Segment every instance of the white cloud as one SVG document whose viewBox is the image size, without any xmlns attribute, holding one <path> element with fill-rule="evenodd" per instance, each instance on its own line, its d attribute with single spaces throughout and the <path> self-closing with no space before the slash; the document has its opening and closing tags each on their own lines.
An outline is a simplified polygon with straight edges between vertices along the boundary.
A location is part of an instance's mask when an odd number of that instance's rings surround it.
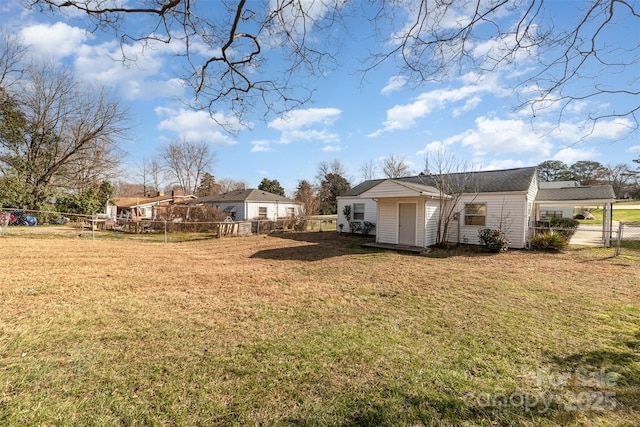
<svg viewBox="0 0 640 427">
<path fill-rule="evenodd" d="M 270 142 L 265 140 L 258 140 L 254 141 L 250 141 L 253 146 L 250 151 L 251 152 L 264 152 L 271 151 Z"/>
<path fill-rule="evenodd" d="M 521 160 L 505 159 L 493 159 L 487 166 L 483 165 L 480 170 L 498 170 L 505 169 L 518 168 L 526 166 Z"/>
<path fill-rule="evenodd" d="M 61 22 L 50 24 L 36 24 L 25 27 L 20 31 L 20 37 L 26 45 L 29 45 L 32 51 L 36 56 L 60 58 L 74 54 L 86 40 L 94 37 L 85 30 L 77 27 L 73 27 Z"/>
<path fill-rule="evenodd" d="M 457 137 L 454 136 L 443 141 L 433 141 L 425 146 L 425 148 L 416 152 L 417 155 L 426 155 L 430 153 L 438 153 L 447 151 L 448 147 L 453 143 L 457 141 Z"/>
<path fill-rule="evenodd" d="M 329 132 L 324 128 L 333 124 L 340 116 L 341 110 L 333 108 L 312 108 L 308 109 L 292 111 L 285 114 L 280 118 L 274 120 L 268 123 L 268 127 L 281 131 L 280 143 L 289 143 L 297 141 L 321 141 L 325 143 L 337 142 L 341 139 L 338 134 Z"/>
<path fill-rule="evenodd" d="M 223 123 L 227 125 L 232 129 L 239 128 L 240 124 L 232 117 L 227 117 L 221 114 L 214 115 L 213 119 L 208 112 L 182 109 L 176 110 L 165 107 L 158 107 L 154 110 L 158 116 L 164 118 L 158 125 L 158 129 L 170 131 L 176 133 L 178 137 L 193 141 L 203 141 L 223 146 L 229 146 L 237 143 L 226 134 L 219 123 Z"/>
<path fill-rule="evenodd" d="M 337 152 L 342 151 L 343 148 L 341 146 L 329 145 L 330 146 L 325 146 L 323 149 L 324 152 Z"/>
<path fill-rule="evenodd" d="M 499 95 L 502 91 L 498 83 L 496 75 L 483 77 L 470 73 L 460 78 L 464 85 L 459 88 L 451 89 L 438 89 L 420 94 L 412 103 L 397 105 L 387 110 L 387 118 L 381 128 L 368 135 L 370 137 L 376 137 L 385 132 L 408 129 L 416 125 L 417 120 L 425 117 L 435 111 L 444 109 L 450 104 L 469 99 L 462 110 L 474 108 L 482 101 L 477 94 L 490 92 Z"/>
<path fill-rule="evenodd" d="M 281 131 L 296 130 L 308 126 L 316 124 L 331 125 L 338 118 L 341 113 L 341 110 L 333 108 L 310 108 L 310 109 L 290 111 L 279 118 L 272 121 L 267 125 L 270 127 Z"/>
<path fill-rule="evenodd" d="M 405 86 L 407 82 L 407 78 L 403 76 L 393 76 L 388 79 L 386 86 L 381 90 L 381 94 L 388 94 L 398 90 Z"/>
<path fill-rule="evenodd" d="M 557 152 L 553 158 L 553 160 L 558 160 L 563 162 L 567 164 L 572 164 L 577 161 L 586 160 L 592 160 L 598 158 L 600 153 L 596 150 L 594 148 L 584 149 L 572 147 L 567 147 Z"/>
<path fill-rule="evenodd" d="M 589 121 L 585 121 L 577 123 L 571 123 L 565 122 L 556 127 L 551 130 L 551 135 L 560 140 L 571 143 L 576 143 L 581 141 L 598 140 L 602 140 L 611 141 L 619 139 L 625 136 L 635 126 L 630 120 L 625 118 L 616 118 L 611 120 L 594 122 Z"/>
<path fill-rule="evenodd" d="M 452 114 L 454 118 L 459 116 L 464 112 L 466 112 L 470 111 L 474 109 L 479 105 L 482 100 L 483 99 L 477 96 L 474 96 L 466 101 L 463 107 L 454 109 Z"/>
<path fill-rule="evenodd" d="M 534 153 L 540 157 L 548 157 L 552 148 L 552 144 L 542 135 L 536 134 L 526 122 L 519 120 L 507 120 L 483 117 L 479 117 L 476 121 L 477 130 L 468 130 L 458 135 L 457 138 L 463 145 L 470 146 L 473 150 L 475 155 L 482 156 L 489 154 L 504 153 Z"/>
<path fill-rule="evenodd" d="M 627 151 L 630 152 L 636 152 L 636 151 L 640 152 L 640 145 L 635 145 L 637 146 L 633 146 L 629 147 Z"/>
</svg>

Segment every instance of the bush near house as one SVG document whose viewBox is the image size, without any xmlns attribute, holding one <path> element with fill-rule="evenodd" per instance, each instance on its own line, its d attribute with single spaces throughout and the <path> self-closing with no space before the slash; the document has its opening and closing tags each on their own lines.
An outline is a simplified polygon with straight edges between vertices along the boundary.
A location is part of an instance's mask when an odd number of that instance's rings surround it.
<svg viewBox="0 0 640 427">
<path fill-rule="evenodd" d="M 550 221 L 550 225 L 553 231 L 554 231 L 561 235 L 568 241 L 575 232 L 579 224 L 579 220 L 568 218 L 552 218 Z"/>
<path fill-rule="evenodd" d="M 479 239 L 481 244 L 488 252 L 497 253 L 506 252 L 508 248 L 511 243 L 511 241 L 507 239 L 504 233 L 501 229 L 495 229 L 485 228 L 479 230 Z"/>
<path fill-rule="evenodd" d="M 368 221 L 359 222 L 361 221 L 352 221 L 348 224 L 350 225 L 350 229 L 352 233 L 357 233 L 367 235 L 376 228 L 376 224 Z"/>
</svg>

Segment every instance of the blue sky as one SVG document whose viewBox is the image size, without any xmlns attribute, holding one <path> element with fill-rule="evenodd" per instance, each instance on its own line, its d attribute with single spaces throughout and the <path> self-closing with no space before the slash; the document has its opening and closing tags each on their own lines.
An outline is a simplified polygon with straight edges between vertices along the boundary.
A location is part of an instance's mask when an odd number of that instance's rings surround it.
<svg viewBox="0 0 640 427">
<path fill-rule="evenodd" d="M 119 55 L 120 43 L 104 33 L 87 33 L 87 22 L 83 16 L 53 17 L 26 10 L 17 2 L 4 2 L 0 7 L 2 30 L 20 35 L 34 56 L 68 64 L 83 78 L 113 87 L 131 111 L 131 138 L 121 143 L 127 154 L 123 171 L 133 171 L 145 160 L 152 160 L 161 145 L 181 137 L 210 143 L 218 156 L 211 172 L 219 179 L 228 178 L 245 181 L 253 188 L 265 177 L 279 180 L 290 195 L 301 178 L 314 182 L 319 162 L 339 159 L 346 168 L 353 186 L 362 180 L 361 167 L 368 162 L 379 163 L 383 157 L 405 155 L 416 173 L 423 169 L 426 154 L 445 150 L 474 169 L 496 169 L 534 165 L 552 158 L 570 164 L 579 160 L 594 160 L 606 165 L 621 163 L 631 164 L 631 159 L 640 157 L 640 135 L 627 133 L 631 123 L 628 118 L 614 118 L 601 122 L 587 138 L 579 127 L 588 112 L 600 108 L 589 101 L 573 104 L 560 118 L 553 108 L 533 120 L 529 111 L 513 111 L 521 91 L 514 91 L 513 83 L 518 70 L 512 68 L 485 74 L 467 73 L 436 83 L 411 85 L 390 62 L 365 75 L 356 72 L 364 66 L 359 60 L 367 50 L 380 50 L 379 42 L 356 35 L 368 33 L 362 21 L 349 22 L 350 33 L 344 36 L 335 67 L 328 70 L 322 78 L 300 78 L 299 82 L 315 90 L 312 102 L 283 116 L 263 120 L 262 110 L 248 117 L 249 125 L 231 134 L 224 132 L 206 112 L 190 110 L 180 99 L 189 101 L 192 94 L 181 83 L 174 71 L 181 66 L 171 53 L 175 46 L 161 46 L 140 56 L 138 47 L 127 45 L 125 50 L 140 57 L 136 63 L 127 67 L 112 58 Z M 622 22 L 607 37 L 610 44 L 636 43 L 640 35 L 634 23 Z M 581 2 L 555 1 L 547 13 L 569 19 Z M 631 79 L 640 77 L 640 68 L 627 67 L 618 77 Z M 122 179 L 135 182 L 135 172 L 125 172 Z M 525 68 L 534 66 L 524 58 L 517 65 Z M 228 120 L 228 110 L 216 113 Z M 218 2 L 211 1 L 208 5 L 214 12 Z M 398 28 L 385 29 L 391 33 L 405 24 L 399 21 Z"/>
</svg>

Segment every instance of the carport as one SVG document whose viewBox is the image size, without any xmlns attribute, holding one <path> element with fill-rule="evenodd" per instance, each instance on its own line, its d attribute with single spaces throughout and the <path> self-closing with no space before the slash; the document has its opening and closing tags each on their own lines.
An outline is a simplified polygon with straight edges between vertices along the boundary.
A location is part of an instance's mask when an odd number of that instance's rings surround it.
<svg viewBox="0 0 640 427">
<path fill-rule="evenodd" d="M 602 208 L 603 212 L 603 218 L 601 239 L 604 246 L 609 247 L 611 242 L 613 225 L 612 212 L 613 203 L 616 201 L 615 194 L 611 185 L 607 184 L 606 185 L 584 186 L 575 186 L 555 188 L 540 188 L 536 196 L 535 203 L 535 217 L 536 223 L 544 219 L 540 217 L 540 206 L 569 206 L 575 208 L 579 207 Z"/>
</svg>

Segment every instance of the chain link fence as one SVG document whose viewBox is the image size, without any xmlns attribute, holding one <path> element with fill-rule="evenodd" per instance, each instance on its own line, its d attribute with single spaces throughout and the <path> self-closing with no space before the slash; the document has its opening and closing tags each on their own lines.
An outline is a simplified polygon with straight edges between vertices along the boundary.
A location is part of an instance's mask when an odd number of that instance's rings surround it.
<svg viewBox="0 0 640 427">
<path fill-rule="evenodd" d="M 82 215 L 66 213 L 22 210 L 16 209 L 0 209 L 0 231 L 2 235 L 9 234 L 50 234 L 60 237 L 87 238 L 96 239 L 113 238 L 165 242 L 178 242 L 211 238 L 236 237 L 292 231 L 315 231 L 319 232 L 336 230 L 336 215 L 305 217 L 289 217 L 272 220 L 261 218 L 245 221 L 237 221 L 227 218 L 223 221 L 212 221 L 206 217 L 195 220 L 186 220 L 179 218 L 154 220 L 142 218 L 133 219 L 129 218 L 111 219 L 102 214 L 90 215 Z"/>
</svg>

